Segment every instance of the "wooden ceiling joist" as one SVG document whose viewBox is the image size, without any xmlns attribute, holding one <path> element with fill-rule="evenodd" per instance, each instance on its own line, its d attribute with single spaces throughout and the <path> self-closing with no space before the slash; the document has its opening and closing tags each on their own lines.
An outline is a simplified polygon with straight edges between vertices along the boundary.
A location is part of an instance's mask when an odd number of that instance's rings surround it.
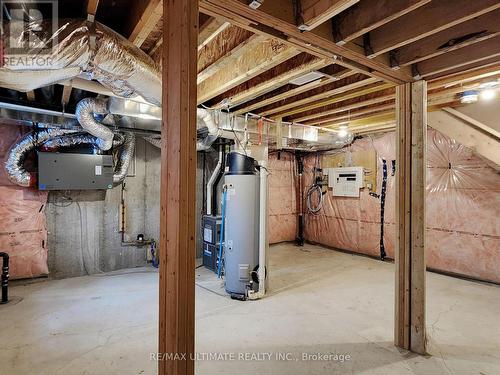
<svg viewBox="0 0 500 375">
<path fill-rule="evenodd" d="M 198 37 L 198 51 L 202 48 L 212 40 L 225 29 L 230 26 L 230 24 L 219 18 L 210 17 L 203 25 L 200 25 Z"/>
<path fill-rule="evenodd" d="M 230 50 L 220 58 L 213 63 L 206 67 L 198 73 L 197 82 L 199 84 L 214 74 L 218 71 L 227 67 L 248 50 L 249 46 L 255 45 L 265 40 L 265 36 L 254 34 L 247 39 L 240 43 L 234 48 Z"/>
<path fill-rule="evenodd" d="M 419 77 L 427 77 L 440 74 L 447 71 L 491 59 L 496 59 L 500 60 L 500 37 L 496 37 L 475 44 L 467 48 L 466 54 L 461 50 L 456 50 L 443 55 L 426 60 L 416 64 L 416 71 Z"/>
<path fill-rule="evenodd" d="M 332 59 L 323 59 L 315 58 L 311 60 L 273 77 L 261 83 L 251 87 L 244 91 L 236 94 L 227 98 L 229 103 L 230 107 L 234 107 L 254 99 L 259 96 L 274 90 L 303 75 L 320 69 L 334 62 Z"/>
<path fill-rule="evenodd" d="M 379 96 L 366 100 L 362 100 L 362 98 L 358 98 L 351 104 L 346 105 L 342 102 L 336 103 L 336 108 L 330 110 L 322 111 L 322 110 L 316 113 L 307 115 L 293 119 L 294 122 L 302 123 L 310 125 L 315 124 L 319 124 L 330 121 L 330 117 L 333 115 L 337 115 L 340 113 L 353 110 L 372 105 L 381 103 L 389 100 L 394 99 L 394 90 L 392 89 L 390 93 Z"/>
<path fill-rule="evenodd" d="M 301 52 L 276 39 L 268 39 L 254 44 L 248 45 L 243 54 L 237 58 L 232 59 L 231 69 L 222 69 L 202 82 L 198 86 L 198 104 L 203 103 L 227 91 L 273 67 L 299 54 Z"/>
<path fill-rule="evenodd" d="M 334 26 L 333 28 L 335 39 L 338 45 L 343 45 L 370 31 L 414 10 L 430 2 L 432 0 L 385 0 L 379 1 L 367 0 L 363 0 L 355 6 L 349 9 L 336 19 L 334 19 Z"/>
<path fill-rule="evenodd" d="M 303 85 L 295 88 L 271 95 L 269 97 L 261 99 L 257 99 L 256 102 L 250 104 L 234 112 L 234 114 L 239 115 L 254 111 L 256 109 L 262 108 L 283 100 L 296 96 L 311 90 L 316 89 L 334 82 L 341 79 L 346 78 L 357 73 L 346 69 L 335 76 L 324 77 L 315 81 Z"/>
<path fill-rule="evenodd" d="M 306 97 L 300 100 L 295 100 L 287 104 L 267 110 L 259 114 L 266 116 L 274 115 L 274 118 L 278 116 L 283 117 L 291 116 L 295 114 L 300 113 L 340 101 L 345 99 L 339 99 L 344 97 L 343 93 L 355 90 L 353 93 L 344 95 L 349 98 L 348 95 L 361 96 L 367 91 L 372 92 L 378 90 L 379 85 L 375 87 L 370 85 L 379 82 L 374 78 L 367 78 L 345 85 L 340 85 L 334 89 L 322 92 L 318 94 Z"/>
<path fill-rule="evenodd" d="M 361 53 L 336 44 L 331 33 L 331 25 L 325 24 L 328 28 L 319 27 L 311 31 L 300 31 L 296 25 L 292 1 L 286 0 L 265 1 L 259 9 L 253 9 L 238 0 L 200 0 L 200 10 L 204 13 L 215 15 L 225 19 L 238 26 L 259 34 L 263 33 L 294 44 L 298 48 L 313 55 L 323 58 L 339 57 L 338 64 L 354 70 L 363 70 L 366 74 L 380 77 L 390 82 L 398 84 L 412 81 L 411 75 L 404 71 L 396 71 L 380 61 L 373 59 L 369 59 Z"/>
<path fill-rule="evenodd" d="M 360 0 L 301 0 L 301 23 L 298 27 L 302 30 L 311 30 L 330 19 L 341 12 L 356 4 Z"/>
<path fill-rule="evenodd" d="M 500 8 L 500 2 L 497 0 L 482 0 L 478 1 L 464 0 L 440 0 L 431 2 L 402 17 L 396 19 L 370 32 L 370 47 L 373 52 L 367 56 L 373 58 L 379 55 L 432 35 L 444 30 Z"/>
<path fill-rule="evenodd" d="M 493 11 L 471 20 L 452 27 L 428 37 L 415 42 L 400 48 L 395 51 L 394 60 L 398 66 L 406 66 L 412 64 L 458 49 L 463 48 L 468 46 L 500 35 L 500 9 Z"/>
<path fill-rule="evenodd" d="M 163 12 L 163 0 L 149 0 L 146 6 L 143 10 L 139 8 L 139 4 L 142 2 L 138 2 L 135 8 L 137 8 L 136 12 L 140 12 L 140 16 L 136 15 L 131 15 L 131 19 L 138 19 L 135 23 L 129 36 L 129 40 L 136 46 L 140 47 L 160 20 L 162 16 Z"/>
</svg>

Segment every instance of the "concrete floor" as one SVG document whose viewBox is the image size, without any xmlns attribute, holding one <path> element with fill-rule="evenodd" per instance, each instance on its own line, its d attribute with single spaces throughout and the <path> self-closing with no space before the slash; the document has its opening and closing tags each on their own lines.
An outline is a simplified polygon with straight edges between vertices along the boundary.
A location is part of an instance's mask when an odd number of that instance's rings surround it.
<svg viewBox="0 0 500 375">
<path fill-rule="evenodd" d="M 394 268 L 392 264 L 308 245 L 301 249 L 288 243 L 270 247 L 270 280 L 272 291 L 264 300 L 252 302 L 238 302 L 224 297 L 220 283 L 211 273 L 202 268 L 198 269 L 196 295 L 197 352 L 235 353 L 237 357 L 246 353 L 290 353 L 287 360 L 268 360 L 261 354 L 262 361 L 197 361 L 196 368 L 198 374 L 370 374 L 466 374 L 491 375 L 500 373 L 500 287 L 428 273 L 428 308 L 429 356 L 418 356 L 393 347 Z M 1 375 L 32 374 L 42 375 L 103 374 L 155 374 L 157 363 L 150 359 L 150 353 L 157 351 L 157 273 L 147 269 L 135 269 L 123 272 L 14 286 L 11 290 L 12 297 L 22 297 L 20 302 L 0 307 L 0 371 Z M 302 360 L 302 353 L 331 353 L 351 356 L 348 361 Z"/>
</svg>

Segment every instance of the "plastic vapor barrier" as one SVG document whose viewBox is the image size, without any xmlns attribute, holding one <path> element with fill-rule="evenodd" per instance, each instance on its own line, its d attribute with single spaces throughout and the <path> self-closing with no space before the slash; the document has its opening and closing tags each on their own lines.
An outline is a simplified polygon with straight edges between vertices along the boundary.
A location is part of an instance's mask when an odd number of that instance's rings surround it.
<svg viewBox="0 0 500 375">
<path fill-rule="evenodd" d="M 285 152 L 281 152 L 278 160 L 278 153 L 269 154 L 268 165 L 269 174 L 268 178 L 269 194 L 269 208 L 268 227 L 269 243 L 275 243 L 295 240 L 297 228 L 297 213 L 295 187 L 295 169 L 295 158 L 292 154 Z"/>
<path fill-rule="evenodd" d="M 427 266 L 439 270 L 500 283 L 500 232 L 499 211 L 500 177 L 497 172 L 498 166 L 492 166 L 464 146 L 434 130 L 429 128 L 427 150 Z M 380 200 L 371 196 L 366 188 L 361 190 L 360 198 L 333 197 L 330 189 L 325 196 L 323 207 L 319 214 L 306 214 L 305 235 L 307 240 L 328 246 L 374 256 L 380 256 Z M 375 148 L 377 155 L 377 194 L 382 186 L 382 160 L 386 159 L 388 168 L 387 187 L 385 205 L 384 243 L 388 258 L 393 258 L 395 245 L 395 189 L 396 177 L 391 174 L 391 163 L 395 158 L 395 132 L 376 137 L 357 140 L 350 146 L 341 151 L 346 153 Z M 311 155 L 305 159 L 305 188 L 311 185 L 316 156 Z"/>
</svg>

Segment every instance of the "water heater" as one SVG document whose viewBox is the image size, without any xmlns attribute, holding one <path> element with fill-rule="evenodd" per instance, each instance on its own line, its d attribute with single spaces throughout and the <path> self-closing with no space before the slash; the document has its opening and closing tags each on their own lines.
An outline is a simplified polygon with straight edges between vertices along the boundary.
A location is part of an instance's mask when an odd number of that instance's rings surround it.
<svg viewBox="0 0 500 375">
<path fill-rule="evenodd" d="M 227 292 L 234 298 L 245 299 L 249 288 L 256 290 L 258 280 L 256 274 L 258 266 L 259 254 L 259 186 L 260 180 L 256 168 L 256 163 L 253 158 L 237 152 L 230 152 L 227 157 L 225 178 L 226 195 L 225 230 L 225 250 L 224 261 L 225 287 Z"/>
</svg>

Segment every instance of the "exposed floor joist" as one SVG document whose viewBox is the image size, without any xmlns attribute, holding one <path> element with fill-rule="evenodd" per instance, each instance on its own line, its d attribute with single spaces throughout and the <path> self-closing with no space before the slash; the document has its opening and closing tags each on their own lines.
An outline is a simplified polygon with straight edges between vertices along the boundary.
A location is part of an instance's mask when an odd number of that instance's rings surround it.
<svg viewBox="0 0 500 375">
<path fill-rule="evenodd" d="M 433 1 L 408 14 L 382 26 L 370 32 L 370 47 L 373 52 L 367 56 L 372 58 L 384 53 L 414 42 L 484 14 L 500 8 L 500 3 L 496 0 L 483 0 L 479 1 L 461 0 L 441 0 L 437 1 Z"/>
<path fill-rule="evenodd" d="M 412 64 L 455 50 L 495 37 L 500 35 L 500 8 L 479 17 L 452 27 L 430 36 L 400 48 L 395 51 L 394 60 L 397 66 L 406 66 Z"/>
<path fill-rule="evenodd" d="M 259 108 L 262 108 L 283 100 L 299 95 L 308 91 L 316 89 L 324 86 L 334 82 L 338 80 L 346 78 L 357 73 L 349 70 L 344 70 L 343 72 L 339 73 L 334 77 L 324 77 L 315 81 L 297 87 L 293 89 L 278 93 L 267 98 L 257 99 L 256 102 L 235 111 L 234 114 L 239 115 L 247 113 Z"/>
<path fill-rule="evenodd" d="M 149 0 L 145 8 L 131 32 L 129 39 L 134 45 L 140 47 L 149 35 L 157 23 L 161 19 L 163 12 L 163 0 Z"/>
<path fill-rule="evenodd" d="M 316 34 L 316 30 L 301 32 L 295 24 L 292 2 L 285 0 L 277 0 L 270 2 L 264 2 L 261 7 L 255 10 L 237 0 L 200 0 L 200 9 L 205 13 L 222 17 L 235 24 L 256 33 L 264 33 L 276 37 L 293 44 L 298 48 L 313 55 L 324 58 L 330 58 L 335 55 L 340 57 L 338 64 L 356 70 L 363 70 L 370 75 L 374 75 L 394 83 L 410 82 L 412 78 L 404 71 L 395 71 L 388 66 L 378 61 L 366 58 L 363 54 L 338 45 L 334 41 L 331 32 L 324 32 L 320 35 Z"/>
<path fill-rule="evenodd" d="M 343 45 L 372 30 L 416 9 L 430 2 L 432 0 L 394 0 L 368 1 L 364 0 L 355 6 L 349 9 L 336 19 L 334 19 L 334 25 L 333 30 L 337 44 Z"/>
<path fill-rule="evenodd" d="M 217 18 L 211 17 L 202 25 L 200 25 L 198 39 L 198 47 L 199 51 L 202 48 L 212 40 L 220 33 L 231 25 L 229 23 Z"/>
<path fill-rule="evenodd" d="M 301 52 L 286 44 L 275 39 L 269 39 L 262 41 L 258 41 L 254 44 L 249 44 L 242 55 L 237 58 L 234 58 L 231 64 L 234 69 L 223 69 L 202 82 L 198 86 L 198 104 L 203 103 L 246 81 L 279 64 L 299 54 Z"/>
<path fill-rule="evenodd" d="M 238 106 L 255 98 L 278 88 L 286 84 L 292 80 L 310 72 L 318 70 L 332 63 L 334 60 L 314 58 L 310 61 L 304 63 L 281 73 L 282 74 L 275 75 L 269 79 L 253 86 L 244 91 L 231 96 L 227 96 L 227 100 L 230 107 Z"/>
<path fill-rule="evenodd" d="M 306 30 L 310 31 L 333 17 L 343 11 L 357 3 L 360 0 L 301 0 L 301 23 L 298 27 L 302 30 Z"/>
<path fill-rule="evenodd" d="M 456 50 L 421 62 L 416 65 L 416 75 L 420 77 L 426 77 L 436 75 L 453 69 L 462 67 L 470 64 L 477 63 L 490 59 L 497 59 L 500 55 L 500 37 L 495 37 L 475 44 L 467 48 L 467 54 L 460 50 Z"/>
</svg>

